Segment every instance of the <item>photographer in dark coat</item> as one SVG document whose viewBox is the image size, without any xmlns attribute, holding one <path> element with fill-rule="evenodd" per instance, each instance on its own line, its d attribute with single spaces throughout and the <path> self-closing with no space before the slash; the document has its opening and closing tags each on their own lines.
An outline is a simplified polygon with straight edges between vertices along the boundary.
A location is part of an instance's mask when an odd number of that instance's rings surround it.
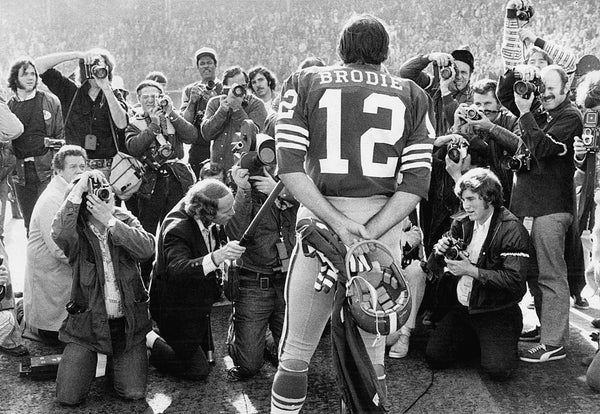
<svg viewBox="0 0 600 414">
<path fill-rule="evenodd" d="M 432 366 L 443 368 L 463 357 L 467 357 L 479 348 L 482 368 L 495 380 L 506 380 L 516 369 L 518 362 L 518 341 L 522 326 L 522 315 L 518 305 L 526 290 L 525 285 L 528 260 L 529 237 L 526 230 L 514 215 L 502 206 L 502 189 L 499 179 L 489 169 L 475 168 L 464 174 L 456 185 L 455 190 L 468 217 L 453 222 L 449 233 L 437 242 L 428 262 L 429 269 L 442 283 L 452 286 L 456 295 L 453 299 L 454 305 L 437 324 L 427 343 L 426 356 Z"/>
<path fill-rule="evenodd" d="M 148 293 L 143 285 L 138 266 L 140 260 L 145 260 L 151 256 L 154 248 L 154 237 L 144 230 L 136 218 L 126 211 L 114 206 L 114 196 L 103 174 L 95 170 L 82 173 L 57 213 L 52 224 L 52 237 L 68 258 L 73 272 L 71 299 L 67 305 L 68 315 L 59 331 L 59 340 L 67 344 L 61 359 L 56 380 L 58 402 L 69 405 L 78 404 L 84 400 L 95 376 L 98 354 L 107 354 L 117 395 L 127 399 L 140 399 L 145 397 L 148 365 L 145 342 L 145 337 L 151 328 L 148 312 Z"/>
<path fill-rule="evenodd" d="M 216 225 L 225 225 L 234 214 L 233 206 L 234 200 L 232 193 L 223 183 L 214 179 L 204 179 L 190 188 L 184 198 L 164 219 L 158 237 L 157 255 L 152 274 L 150 311 L 160 330 L 161 337 L 147 344 L 151 349 L 150 362 L 160 370 L 185 379 L 194 380 L 204 379 L 208 375 L 209 365 L 205 354 L 208 350 L 211 308 L 219 293 L 219 281 L 216 276 L 223 262 L 238 259 L 245 250 L 237 241 L 231 241 L 219 248 L 221 244 Z"/>
</svg>

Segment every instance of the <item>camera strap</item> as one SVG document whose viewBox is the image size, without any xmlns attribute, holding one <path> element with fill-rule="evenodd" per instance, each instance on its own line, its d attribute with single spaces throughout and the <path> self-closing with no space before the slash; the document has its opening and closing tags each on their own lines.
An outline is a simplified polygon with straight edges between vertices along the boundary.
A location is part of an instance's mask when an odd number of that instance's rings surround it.
<svg viewBox="0 0 600 414">
<path fill-rule="evenodd" d="M 79 86 L 76 90 L 74 95 L 70 103 L 69 108 L 67 112 L 67 114 L 64 120 L 64 127 L 66 128 L 73 106 L 73 105 L 78 93 L 79 93 L 80 88 Z"/>
<path fill-rule="evenodd" d="M 589 158 L 592 154 L 594 158 L 593 162 L 588 158 L 586 165 L 585 179 L 581 191 L 580 200 L 577 211 L 579 231 L 580 234 L 584 230 L 593 228 L 591 222 L 593 218 L 592 212 L 594 208 L 594 192 L 596 185 L 596 165 L 600 163 L 600 156 L 597 152 L 587 154 Z"/>
</svg>

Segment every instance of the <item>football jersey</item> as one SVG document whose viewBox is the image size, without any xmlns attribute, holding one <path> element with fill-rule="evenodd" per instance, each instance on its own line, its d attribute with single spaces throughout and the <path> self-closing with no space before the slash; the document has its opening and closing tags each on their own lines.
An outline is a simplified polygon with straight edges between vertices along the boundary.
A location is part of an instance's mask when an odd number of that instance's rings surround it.
<svg viewBox="0 0 600 414">
<path fill-rule="evenodd" d="M 427 198 L 431 169 L 433 142 L 435 135 L 434 128 L 429 115 L 430 99 L 423 90 L 410 80 L 398 78 L 363 65 L 350 65 L 330 67 L 312 67 L 292 74 L 286 81 L 282 90 L 275 136 L 276 140 L 278 163 L 278 174 L 305 172 L 313 181 L 324 196 L 365 197 L 376 195 L 393 195 L 395 191 L 408 192 Z"/>
</svg>

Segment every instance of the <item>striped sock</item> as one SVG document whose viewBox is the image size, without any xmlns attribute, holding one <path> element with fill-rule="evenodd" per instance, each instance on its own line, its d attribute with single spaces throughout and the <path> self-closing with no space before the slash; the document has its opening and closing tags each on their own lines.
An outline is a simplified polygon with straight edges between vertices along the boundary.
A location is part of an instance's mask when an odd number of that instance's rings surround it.
<svg viewBox="0 0 600 414">
<path fill-rule="evenodd" d="M 290 414 L 299 413 L 306 398 L 307 390 L 307 378 L 308 368 L 300 371 L 293 370 L 283 367 L 280 362 L 278 370 L 275 376 L 272 388 L 271 405 L 271 414 Z"/>
</svg>

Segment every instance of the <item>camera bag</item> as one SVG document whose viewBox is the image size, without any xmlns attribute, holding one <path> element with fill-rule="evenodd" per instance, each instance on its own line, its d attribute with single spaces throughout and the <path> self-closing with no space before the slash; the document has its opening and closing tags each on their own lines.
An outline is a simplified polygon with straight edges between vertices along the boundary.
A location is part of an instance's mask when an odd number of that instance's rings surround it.
<svg viewBox="0 0 600 414">
<path fill-rule="evenodd" d="M 141 188 L 144 171 L 144 167 L 141 161 L 134 157 L 120 151 L 116 137 L 113 124 L 111 118 L 110 122 L 112 135 L 118 153 L 114 155 L 112 161 L 109 182 L 116 196 L 125 201 L 127 200 Z"/>
</svg>

